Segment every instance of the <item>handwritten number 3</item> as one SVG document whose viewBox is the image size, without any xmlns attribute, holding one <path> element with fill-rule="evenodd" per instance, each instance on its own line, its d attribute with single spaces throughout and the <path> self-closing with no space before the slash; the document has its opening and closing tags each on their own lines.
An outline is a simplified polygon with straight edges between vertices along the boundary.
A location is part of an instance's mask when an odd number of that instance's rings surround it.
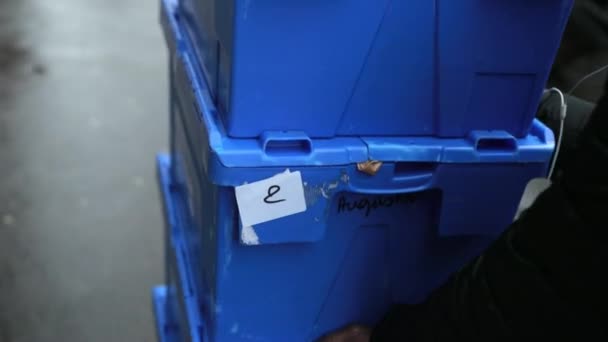
<svg viewBox="0 0 608 342">
<path fill-rule="evenodd" d="M 272 200 L 271 197 L 273 197 L 275 195 L 281 190 L 280 186 L 276 185 L 272 185 L 268 190 L 268 195 L 264 198 L 264 202 L 268 204 L 274 204 L 279 203 L 285 201 L 285 199 Z"/>
</svg>

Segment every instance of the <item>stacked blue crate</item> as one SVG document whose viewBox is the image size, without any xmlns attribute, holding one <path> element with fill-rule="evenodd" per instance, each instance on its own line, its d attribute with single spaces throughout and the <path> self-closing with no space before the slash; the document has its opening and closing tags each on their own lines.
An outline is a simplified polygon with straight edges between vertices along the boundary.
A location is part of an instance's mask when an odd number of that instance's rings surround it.
<svg viewBox="0 0 608 342">
<path fill-rule="evenodd" d="M 361 0 L 339 1 L 275 0 L 258 1 L 244 0 L 180 0 L 181 16 L 187 24 L 185 33 L 194 41 L 198 59 L 227 134 L 234 137 L 257 137 L 266 130 L 301 130 L 311 137 L 355 136 L 366 135 L 463 137 L 473 130 L 504 130 L 516 137 L 525 137 L 533 120 L 537 104 L 549 73 L 573 0 Z"/>
<path fill-rule="evenodd" d="M 458 134 L 447 133 L 436 120 L 422 125 L 412 117 L 427 117 L 418 113 L 403 117 L 379 107 L 368 116 L 393 130 L 394 136 L 384 136 L 379 126 L 350 117 L 349 124 L 368 126 L 373 136 L 344 134 L 333 127 L 333 133 L 319 133 L 324 116 L 311 115 L 305 123 L 296 111 L 294 116 L 282 112 L 300 130 L 291 131 L 269 125 L 265 118 L 276 118 L 281 126 L 287 119 L 270 115 L 250 116 L 225 112 L 211 74 L 204 68 L 188 33 L 188 26 L 174 1 L 166 0 L 163 4 L 162 20 L 170 51 L 171 105 L 171 157 L 169 182 L 177 195 L 164 198 L 182 216 L 168 221 L 172 247 L 168 249 L 169 261 L 169 287 L 165 289 L 166 317 L 174 317 L 185 340 L 219 342 L 249 339 L 264 341 L 310 341 L 327 332 L 350 322 L 374 324 L 393 302 L 418 302 L 452 273 L 486 247 L 511 221 L 524 188 L 529 179 L 544 175 L 554 147 L 553 134 L 537 121 L 522 124 L 528 115 L 521 112 L 497 120 L 470 117 L 455 125 Z M 286 172 L 300 172 L 306 204 L 304 212 L 247 227 L 242 227 L 234 187 L 268 178 Z M 417 130 L 428 123 L 434 130 L 404 135 L 403 126 Z M 247 133 L 239 137 L 238 126 L 256 131 L 254 139 Z M 560 26 L 564 21 L 568 6 L 561 2 Z M 238 124 L 231 124 L 226 115 L 232 115 Z M 231 101 L 239 101 L 232 87 Z M 474 128 L 501 128 L 497 130 L 480 130 Z M 275 129 L 260 131 L 260 126 Z"/>
</svg>

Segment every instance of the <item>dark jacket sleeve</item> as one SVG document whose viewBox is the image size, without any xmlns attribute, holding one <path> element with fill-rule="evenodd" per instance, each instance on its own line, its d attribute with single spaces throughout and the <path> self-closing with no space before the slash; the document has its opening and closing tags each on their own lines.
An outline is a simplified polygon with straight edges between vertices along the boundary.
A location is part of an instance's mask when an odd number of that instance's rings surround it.
<svg viewBox="0 0 608 342">
<path fill-rule="evenodd" d="M 397 341 L 515 341 L 536 340 L 608 341 L 608 97 L 604 95 L 593 114 L 562 174 L 522 217 L 507 230 L 487 251 L 456 274 L 442 287 L 434 292 L 425 303 L 413 306 L 396 306 L 373 331 L 372 342 Z"/>
</svg>

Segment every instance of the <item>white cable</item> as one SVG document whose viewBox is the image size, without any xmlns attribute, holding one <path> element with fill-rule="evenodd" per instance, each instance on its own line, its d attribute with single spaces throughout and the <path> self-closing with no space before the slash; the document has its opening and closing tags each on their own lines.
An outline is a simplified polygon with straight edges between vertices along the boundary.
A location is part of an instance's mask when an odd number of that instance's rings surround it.
<svg viewBox="0 0 608 342">
<path fill-rule="evenodd" d="M 564 130 L 565 120 L 561 120 L 560 123 L 560 131 L 556 147 L 555 155 L 554 155 L 553 159 L 548 175 L 548 179 L 551 179 L 555 169 L 556 163 L 558 159 L 561 148 L 563 138 L 563 134 Z"/>
<path fill-rule="evenodd" d="M 549 92 L 553 92 L 557 93 L 560 97 L 560 103 L 561 101 L 560 110 L 560 126 L 556 148 L 555 152 L 549 171 L 548 175 L 548 179 L 551 179 L 555 169 L 556 164 L 561 148 L 564 133 L 565 121 L 567 114 L 567 104 L 563 92 L 557 88 L 554 87 L 546 91 Z"/>
<path fill-rule="evenodd" d="M 565 121 L 567 114 L 567 104 L 563 92 L 557 88 L 554 87 L 545 91 L 546 92 L 553 92 L 557 93 L 560 97 L 561 104 L 560 107 L 560 126 L 558 138 L 555 153 L 549 170 L 548 177 L 550 180 L 554 172 L 557 160 L 558 159 L 562 144 L 565 126 Z M 608 68 L 608 64 L 607 64 L 586 75 L 576 82 L 574 86 L 569 90 L 567 94 L 571 95 L 579 86 L 590 78 L 600 73 Z"/>
<path fill-rule="evenodd" d="M 588 79 L 598 74 L 607 69 L 608 69 L 608 64 L 588 74 L 582 78 L 569 90 L 567 94 L 570 95 L 584 82 Z"/>
<path fill-rule="evenodd" d="M 559 89 L 555 87 L 545 90 L 545 93 L 553 92 L 557 93 L 560 97 L 560 103 L 561 107 L 562 107 L 566 106 L 566 102 L 565 97 L 562 91 Z M 562 114 L 560 110 L 560 119 Z"/>
</svg>

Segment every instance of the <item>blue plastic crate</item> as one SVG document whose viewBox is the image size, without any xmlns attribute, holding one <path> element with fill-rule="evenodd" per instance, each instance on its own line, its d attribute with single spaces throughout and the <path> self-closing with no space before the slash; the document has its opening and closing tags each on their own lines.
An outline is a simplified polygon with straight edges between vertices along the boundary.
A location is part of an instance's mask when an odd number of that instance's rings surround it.
<svg viewBox="0 0 608 342">
<path fill-rule="evenodd" d="M 190 264 L 193 296 L 198 300 L 204 341 L 221 342 L 248 339 L 263 341 L 310 341 L 328 331 L 354 321 L 373 325 L 393 302 L 419 302 L 452 273 L 485 248 L 511 222 L 526 184 L 532 178 L 545 175 L 554 146 L 553 134 L 536 120 L 528 135 L 519 139 L 505 132 L 472 131 L 463 139 L 443 139 L 427 137 L 344 137 L 329 139 L 313 139 L 297 132 L 267 133 L 257 139 L 231 139 L 223 129 L 204 80 L 196 76 L 192 50 L 185 44 L 177 44 L 171 56 L 171 126 L 172 178 L 184 194 L 183 211 L 188 218 L 183 235 Z M 301 172 L 307 207 L 305 212 L 253 226 L 252 231 L 241 226 L 233 187 L 271 177 L 287 170 Z M 372 160 L 383 164 L 374 176 L 358 171 L 357 165 Z"/>
<path fill-rule="evenodd" d="M 502 0 L 498 1 L 462 0 L 382 0 L 320 1 L 180 0 L 180 16 L 176 15 L 175 0 L 164 0 L 166 13 L 175 24 L 166 26 L 166 37 L 175 44 L 176 38 L 194 42 L 197 53 L 197 68 L 203 71 L 219 115 L 230 137 L 258 137 L 269 131 L 298 130 L 311 137 L 357 136 L 362 135 L 464 137 L 474 130 L 503 130 L 517 137 L 524 137 L 528 132 L 574 0 Z"/>
</svg>

